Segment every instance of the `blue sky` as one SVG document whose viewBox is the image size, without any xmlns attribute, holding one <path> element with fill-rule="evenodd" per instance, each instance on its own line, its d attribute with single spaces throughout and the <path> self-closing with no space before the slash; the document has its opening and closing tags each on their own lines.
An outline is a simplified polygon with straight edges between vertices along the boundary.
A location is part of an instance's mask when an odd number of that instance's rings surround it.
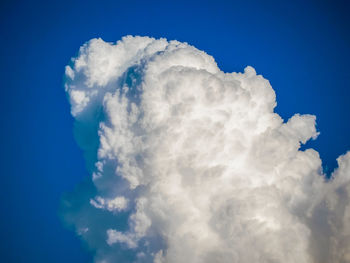
<svg viewBox="0 0 350 263">
<path fill-rule="evenodd" d="M 83 156 L 74 139 L 73 122 L 63 86 L 64 67 L 82 44 L 91 38 L 100 37 L 106 41 L 115 41 L 128 34 L 161 37 L 187 42 L 213 56 L 223 71 L 242 71 L 247 64 L 255 67 L 256 71 L 270 81 L 277 95 L 277 112 L 286 120 L 295 113 L 308 113 L 317 115 L 317 126 L 321 134 L 318 139 L 307 144 L 320 152 L 325 171 L 332 171 L 336 164 L 335 159 L 350 148 L 350 106 L 349 102 L 350 62 L 350 4 L 345 1 L 221 1 L 212 1 L 111 1 L 2 1 L 0 5 L 0 27 L 1 37 L 0 60 L 1 88 L 0 105 L 2 114 L 1 141 L 1 188 L 2 211 L 0 221 L 2 262 L 89 262 L 92 258 L 75 235 L 63 226 L 58 215 L 60 199 L 63 193 L 72 189 L 87 176 Z"/>
</svg>

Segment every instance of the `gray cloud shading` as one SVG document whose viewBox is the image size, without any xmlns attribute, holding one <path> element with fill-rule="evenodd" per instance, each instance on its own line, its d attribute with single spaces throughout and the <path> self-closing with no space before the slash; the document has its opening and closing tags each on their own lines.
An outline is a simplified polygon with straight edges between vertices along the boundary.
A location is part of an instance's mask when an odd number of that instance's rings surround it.
<svg viewBox="0 0 350 263">
<path fill-rule="evenodd" d="M 312 149 L 300 150 L 301 145 L 318 136 L 315 126 L 316 116 L 296 114 L 286 122 L 273 110 L 276 105 L 275 93 L 268 81 L 248 66 L 243 73 L 223 73 L 212 57 L 187 43 L 142 37 L 127 36 L 115 43 L 107 43 L 100 39 L 93 39 L 81 47 L 78 55 L 66 69 L 65 88 L 71 104 L 71 112 L 75 120 L 75 135 L 80 146 L 83 150 L 92 179 L 79 185 L 74 192 L 64 196 L 62 206 L 62 214 L 66 223 L 73 226 L 78 234 L 95 253 L 95 262 L 167 262 L 171 263 L 190 262 L 232 262 L 337 263 L 350 262 L 350 152 L 338 158 L 339 169 L 335 170 L 330 180 L 326 180 L 318 152 Z"/>
</svg>

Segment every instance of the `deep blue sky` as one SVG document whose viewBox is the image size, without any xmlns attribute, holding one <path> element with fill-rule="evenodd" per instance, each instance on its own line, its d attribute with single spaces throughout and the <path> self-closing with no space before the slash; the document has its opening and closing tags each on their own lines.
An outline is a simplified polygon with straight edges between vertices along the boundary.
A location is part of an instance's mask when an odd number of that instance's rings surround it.
<svg viewBox="0 0 350 263">
<path fill-rule="evenodd" d="M 62 85 L 64 67 L 82 44 L 91 38 L 100 37 L 107 41 L 115 41 L 127 34 L 160 37 L 185 41 L 214 56 L 220 68 L 225 71 L 242 71 L 246 65 L 253 65 L 258 73 L 269 79 L 277 94 L 277 112 L 286 120 L 295 113 L 309 113 L 317 115 L 318 130 L 322 132 L 317 140 L 308 144 L 320 152 L 325 169 L 331 170 L 336 166 L 335 158 L 350 148 L 350 83 L 350 7 L 347 1 L 219 1 L 142 1 L 8 1 L 0 3 L 0 58 L 1 92 L 0 98 L 1 120 L 0 138 L 1 152 L 0 164 L 1 184 L 0 196 L 2 203 L 0 220 L 1 262 L 46 262 L 91 262 L 91 256 L 83 247 L 74 233 L 64 228 L 58 216 L 58 209 L 62 193 L 71 189 L 87 175 L 82 153 L 74 141 L 73 132 L 73 121 Z"/>
</svg>

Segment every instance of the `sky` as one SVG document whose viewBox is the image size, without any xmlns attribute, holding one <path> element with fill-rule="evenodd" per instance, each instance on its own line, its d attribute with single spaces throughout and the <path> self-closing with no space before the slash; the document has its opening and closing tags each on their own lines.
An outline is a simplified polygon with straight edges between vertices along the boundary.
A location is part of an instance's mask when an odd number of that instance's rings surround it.
<svg viewBox="0 0 350 263">
<path fill-rule="evenodd" d="M 198 2 L 174 1 L 124 1 L 58 1 L 49 3 L 44 1 L 2 1 L 0 6 L 1 58 L 2 93 L 0 106 L 2 111 L 1 146 L 1 195 L 3 212 L 0 220 L 1 238 L 1 254 L 4 262 L 92 262 L 92 254 L 72 231 L 64 227 L 59 214 L 59 207 L 63 193 L 73 190 L 77 184 L 89 176 L 82 151 L 76 143 L 73 132 L 74 119 L 70 114 L 70 106 L 63 87 L 65 67 L 70 62 L 70 58 L 76 56 L 80 46 L 90 39 L 99 37 L 108 42 L 115 42 L 125 35 L 137 35 L 180 40 L 190 44 L 214 57 L 220 69 L 226 72 L 242 72 L 246 66 L 251 65 L 270 82 L 277 95 L 276 111 L 285 121 L 296 113 L 316 115 L 319 138 L 306 144 L 319 152 L 323 161 L 323 168 L 329 175 L 336 166 L 336 158 L 350 149 L 348 136 L 350 132 L 349 78 L 350 41 L 349 4 L 345 1 L 244 1 L 202 1 Z"/>
</svg>

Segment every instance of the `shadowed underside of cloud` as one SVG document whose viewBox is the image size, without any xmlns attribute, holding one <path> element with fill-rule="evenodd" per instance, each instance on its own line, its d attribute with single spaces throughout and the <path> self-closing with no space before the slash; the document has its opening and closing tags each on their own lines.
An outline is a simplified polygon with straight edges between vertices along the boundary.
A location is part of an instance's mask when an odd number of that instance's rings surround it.
<svg viewBox="0 0 350 263">
<path fill-rule="evenodd" d="M 300 150 L 300 145 L 316 137 L 315 116 L 296 114 L 285 123 L 273 110 L 276 105 L 275 94 L 268 81 L 248 66 L 243 73 L 223 73 L 211 56 L 185 43 L 142 37 L 127 36 L 116 43 L 107 43 L 100 39 L 93 39 L 81 47 L 78 55 L 66 69 L 65 87 L 71 103 L 71 112 L 75 119 L 75 135 L 84 152 L 92 179 L 78 186 L 76 190 L 64 197 L 62 212 L 64 219 L 96 253 L 95 262 L 208 262 L 274 262 L 295 263 L 350 262 L 350 152 L 338 158 L 338 168 L 328 182 L 322 171 L 322 164 L 318 152 L 312 149 Z"/>
</svg>

